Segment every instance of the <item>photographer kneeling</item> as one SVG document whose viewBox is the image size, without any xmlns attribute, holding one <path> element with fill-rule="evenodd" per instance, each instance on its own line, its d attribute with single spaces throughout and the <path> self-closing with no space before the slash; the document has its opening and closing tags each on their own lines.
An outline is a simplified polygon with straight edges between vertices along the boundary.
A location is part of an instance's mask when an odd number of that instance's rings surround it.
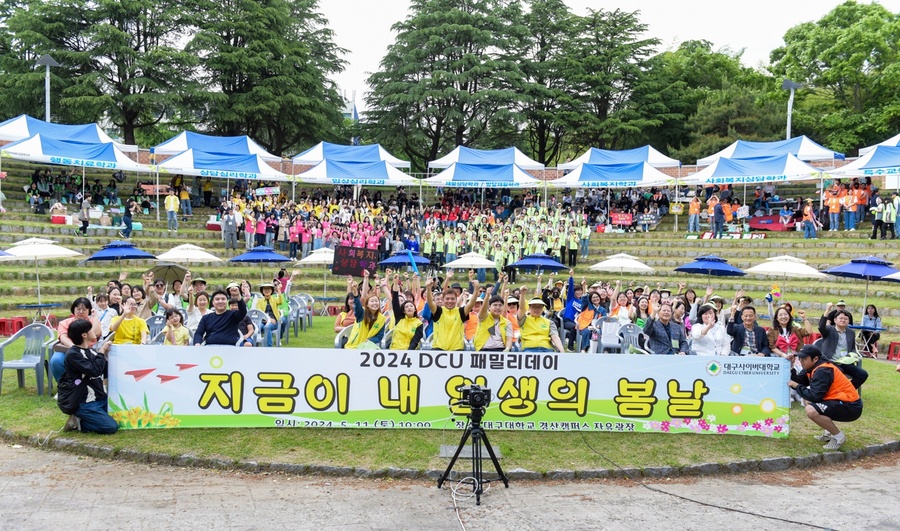
<svg viewBox="0 0 900 531">
<path fill-rule="evenodd" d="M 802 372 L 792 374 L 788 386 L 794 389 L 804 399 L 807 417 L 825 430 L 823 434 L 815 438 L 828 443 L 823 446 L 827 450 L 838 450 L 846 439 L 845 434 L 835 425 L 834 421 L 849 422 L 859 419 L 863 410 L 863 403 L 856 389 L 851 382 L 835 364 L 825 360 L 821 351 L 816 346 L 806 345 L 796 355 L 802 367 Z"/>
<path fill-rule="evenodd" d="M 118 423 L 108 414 L 107 403 L 107 395 L 104 389 L 103 380 L 107 372 L 107 355 L 111 343 L 105 343 L 97 352 L 89 347 L 97 341 L 93 323 L 85 319 L 77 319 L 69 325 L 68 334 L 74 345 L 66 352 L 64 363 L 64 373 L 58 384 L 58 407 L 70 416 L 63 430 L 114 434 L 118 429 Z"/>
</svg>

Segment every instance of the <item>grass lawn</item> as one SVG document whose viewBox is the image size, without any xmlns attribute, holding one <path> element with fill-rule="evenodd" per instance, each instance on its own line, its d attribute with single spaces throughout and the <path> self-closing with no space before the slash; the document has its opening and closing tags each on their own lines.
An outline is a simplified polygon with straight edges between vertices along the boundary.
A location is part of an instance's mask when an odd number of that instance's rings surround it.
<svg viewBox="0 0 900 531">
<path fill-rule="evenodd" d="M 111 446 L 117 450 L 124 449 L 236 460 L 357 467 L 376 469 L 391 467 L 419 469 L 443 469 L 447 460 L 437 458 L 439 444 L 457 446 L 461 432 L 449 425 L 447 429 L 398 431 L 369 429 L 191 429 L 122 431 L 112 437 L 73 433 L 65 435 L 81 442 Z M 791 412 L 791 436 L 781 440 L 733 435 L 717 436 L 682 434 L 549 433 L 515 431 L 489 431 L 489 439 L 502 450 L 504 470 L 520 468 L 543 472 L 558 469 L 590 470 L 608 468 L 612 466 L 587 445 L 624 467 L 671 466 L 784 456 L 797 457 L 823 452 L 821 445 L 811 437 L 820 432 L 805 416 L 801 408 L 795 406 Z M 893 364 L 869 361 L 865 365 L 871 376 L 864 387 L 865 412 L 860 420 L 844 426 L 848 437 L 844 450 L 895 440 L 900 432 L 900 409 L 896 408 L 898 375 Z M 0 427 L 25 436 L 39 435 L 43 437 L 62 426 L 66 419 L 49 396 L 36 396 L 34 374 L 26 375 L 26 388 L 18 389 L 14 371 L 3 371 L 3 392 L 0 396 Z M 329 348 L 333 343 L 332 317 L 316 317 L 314 326 L 291 344 L 308 348 Z M 18 358 L 22 347 L 20 342 L 6 352 L 6 359 Z"/>
</svg>

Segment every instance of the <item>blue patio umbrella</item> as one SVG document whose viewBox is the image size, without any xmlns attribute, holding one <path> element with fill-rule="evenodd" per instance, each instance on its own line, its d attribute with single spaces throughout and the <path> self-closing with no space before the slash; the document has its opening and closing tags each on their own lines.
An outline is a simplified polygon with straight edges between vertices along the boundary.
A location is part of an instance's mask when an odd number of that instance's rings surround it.
<svg viewBox="0 0 900 531">
<path fill-rule="evenodd" d="M 708 284 L 712 276 L 745 276 L 745 272 L 727 263 L 726 259 L 713 255 L 706 255 L 695 258 L 692 262 L 674 268 L 675 271 L 692 274 L 700 274 L 708 276 Z"/>
<path fill-rule="evenodd" d="M 257 246 L 242 254 L 233 257 L 229 259 L 230 262 L 243 263 L 260 263 L 260 279 L 263 280 L 262 271 L 262 263 L 268 263 L 291 262 L 290 258 L 275 252 L 273 248 L 265 246 Z"/>
<path fill-rule="evenodd" d="M 409 266 L 413 264 L 417 267 L 430 265 L 430 260 L 418 254 L 409 253 L 405 251 L 401 251 L 378 263 L 378 265 L 383 267 L 390 266 Z"/>
<path fill-rule="evenodd" d="M 846 264 L 822 271 L 824 273 L 834 276 L 857 279 L 864 279 L 866 283 L 863 308 L 867 305 L 868 286 L 870 281 L 877 281 L 889 275 L 900 272 L 897 268 L 890 267 L 893 263 L 883 259 L 873 256 L 867 256 L 865 257 L 857 258 Z"/>
<path fill-rule="evenodd" d="M 153 260 L 157 258 L 150 253 L 137 248 L 131 242 L 119 240 L 111 242 L 105 245 L 99 250 L 85 260 L 83 262 L 92 261 L 118 261 L 121 273 L 121 260 Z"/>
<path fill-rule="evenodd" d="M 524 257 L 520 260 L 511 264 L 510 267 L 514 267 L 521 270 L 556 271 L 565 270 L 567 267 L 552 257 L 542 253 L 535 253 Z"/>
</svg>

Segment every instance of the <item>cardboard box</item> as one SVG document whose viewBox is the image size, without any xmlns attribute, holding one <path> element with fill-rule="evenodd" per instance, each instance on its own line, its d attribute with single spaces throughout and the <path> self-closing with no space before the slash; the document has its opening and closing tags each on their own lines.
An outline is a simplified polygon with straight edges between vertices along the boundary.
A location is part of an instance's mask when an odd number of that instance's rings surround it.
<svg viewBox="0 0 900 531">
<path fill-rule="evenodd" d="M 103 214 L 100 219 L 100 225 L 103 226 L 111 226 L 112 221 L 109 215 L 105 214 Z"/>
<path fill-rule="evenodd" d="M 64 206 L 60 206 L 55 208 L 51 208 L 50 212 L 51 216 L 66 216 L 67 214 L 67 208 Z"/>
</svg>

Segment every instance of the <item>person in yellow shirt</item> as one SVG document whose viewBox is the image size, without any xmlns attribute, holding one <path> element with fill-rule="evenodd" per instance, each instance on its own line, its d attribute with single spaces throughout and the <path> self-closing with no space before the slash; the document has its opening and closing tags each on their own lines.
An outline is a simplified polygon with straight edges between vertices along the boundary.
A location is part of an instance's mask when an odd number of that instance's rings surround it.
<svg viewBox="0 0 900 531">
<path fill-rule="evenodd" d="M 512 324 L 504 315 L 506 311 L 503 297 L 494 295 L 487 304 L 483 304 L 477 316 L 478 322 L 477 328 L 474 338 L 474 346 L 477 351 L 510 351 L 514 338 Z"/>
<path fill-rule="evenodd" d="M 163 330 L 165 339 L 164 342 L 165 345 L 185 346 L 190 346 L 191 336 L 189 331 L 183 324 L 182 319 L 182 315 L 175 307 L 167 309 L 165 314 L 166 320 L 166 325 Z"/>
<path fill-rule="evenodd" d="M 123 314 L 113 320 L 110 326 L 110 332 L 114 334 L 112 344 L 146 344 L 148 340 L 149 330 L 145 320 L 136 315 L 137 304 L 133 298 L 128 298 L 122 305 Z"/>
<path fill-rule="evenodd" d="M 180 201 L 174 188 L 169 188 L 168 192 L 169 192 L 165 199 L 165 203 L 164 203 L 167 214 L 168 231 L 171 232 L 173 231 L 177 233 L 178 223 L 177 215 L 179 210 Z"/>
<path fill-rule="evenodd" d="M 432 345 L 434 350 L 451 351 L 464 350 L 464 327 L 475 304 L 477 299 L 474 295 L 470 297 L 466 307 L 457 307 L 458 297 L 456 290 L 449 287 L 449 283 L 453 272 L 448 272 L 445 279 L 443 289 L 443 306 L 438 307 L 433 300 L 432 288 L 434 284 L 434 278 L 429 278 L 426 282 L 426 300 L 432 314 L 433 330 L 433 340 Z M 477 291 L 478 281 L 473 279 L 472 283 Z"/>
<path fill-rule="evenodd" d="M 529 299 L 527 314 L 524 307 L 519 308 L 518 318 L 520 327 L 522 350 L 526 352 L 553 352 L 554 347 L 558 352 L 565 352 L 558 334 L 558 328 L 554 321 L 542 316 L 543 312 L 546 306 L 543 300 L 539 298 Z M 520 297 L 527 299 L 528 288 L 523 286 L 520 290 Z"/>
<path fill-rule="evenodd" d="M 281 312 L 280 308 L 284 301 L 280 288 L 281 284 L 279 281 L 275 283 L 264 283 L 260 285 L 260 291 L 263 297 L 256 300 L 254 304 L 254 309 L 262 310 L 268 317 L 267 322 L 261 327 L 265 333 L 266 347 L 272 347 L 274 343 L 274 336 L 273 332 L 281 325 Z"/>
</svg>

